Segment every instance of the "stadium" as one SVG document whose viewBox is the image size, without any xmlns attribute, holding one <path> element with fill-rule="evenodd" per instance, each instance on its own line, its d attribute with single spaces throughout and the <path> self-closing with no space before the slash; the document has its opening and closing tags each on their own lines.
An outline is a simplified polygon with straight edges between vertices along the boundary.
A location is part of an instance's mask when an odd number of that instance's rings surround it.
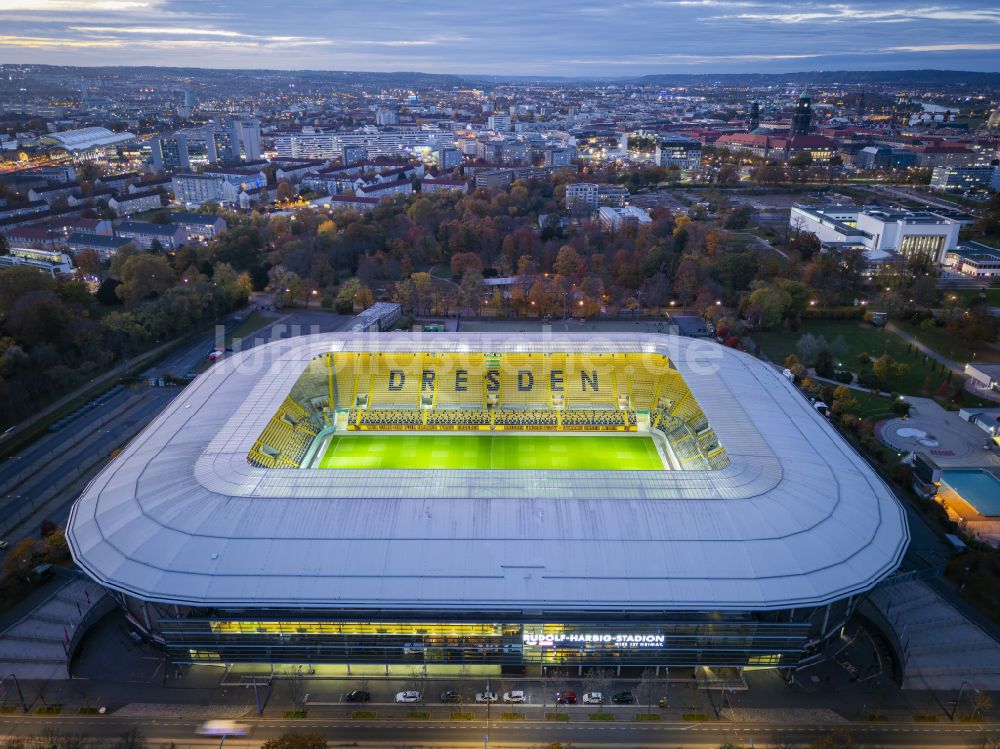
<svg viewBox="0 0 1000 749">
<path fill-rule="evenodd" d="M 704 341 L 665 335 L 337 333 L 283 340 L 230 356 L 196 379 L 89 485 L 72 510 L 67 535 L 77 565 L 112 592 L 133 627 L 161 646 L 176 663 L 309 664 L 335 674 L 538 674 L 550 666 L 589 667 L 713 666 L 794 668 L 816 660 L 865 594 L 898 568 L 909 539 L 904 513 L 891 490 L 774 368 L 745 354 Z"/>
</svg>

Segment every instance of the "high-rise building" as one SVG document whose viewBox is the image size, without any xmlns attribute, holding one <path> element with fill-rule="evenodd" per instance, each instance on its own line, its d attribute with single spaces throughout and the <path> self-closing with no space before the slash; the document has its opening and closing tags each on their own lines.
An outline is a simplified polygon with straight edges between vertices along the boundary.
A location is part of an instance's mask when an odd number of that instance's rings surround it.
<svg viewBox="0 0 1000 749">
<path fill-rule="evenodd" d="M 353 165 L 367 160 L 367 150 L 364 146 L 356 145 L 344 145 L 342 149 L 342 161 L 344 165 Z"/>
<path fill-rule="evenodd" d="M 209 163 L 228 162 L 234 162 L 239 160 L 240 149 L 238 139 L 234 141 L 232 129 L 224 129 L 212 128 L 206 134 L 207 159 Z"/>
<path fill-rule="evenodd" d="M 155 138 L 151 141 L 152 159 L 153 169 L 158 172 L 171 171 L 181 171 L 190 169 L 190 162 L 187 136 L 181 132 L 168 136 L 162 136 Z"/>
<path fill-rule="evenodd" d="M 511 125 L 511 116 L 504 114 L 493 114 L 488 119 L 488 129 L 497 132 L 509 130 Z"/>
<path fill-rule="evenodd" d="M 463 161 L 463 156 L 461 151 L 456 148 L 442 147 L 437 152 L 438 165 L 441 170 L 450 170 L 462 165 Z"/>
<path fill-rule="evenodd" d="M 748 124 L 748 130 L 752 132 L 758 129 L 760 125 L 760 104 L 756 101 L 751 102 Z"/>
<path fill-rule="evenodd" d="M 811 128 L 812 115 L 811 102 L 811 94 L 807 88 L 801 94 L 798 100 L 792 117 L 791 134 L 796 135 L 804 135 L 808 134 Z"/>
<path fill-rule="evenodd" d="M 376 124 L 380 126 L 389 126 L 398 124 L 398 112 L 394 109 L 379 109 L 376 113 Z"/>
<path fill-rule="evenodd" d="M 231 121 L 230 127 L 233 146 L 234 160 L 239 160 L 241 152 L 245 161 L 255 161 L 260 159 L 261 153 L 260 121 L 252 118 L 236 118 Z"/>
</svg>

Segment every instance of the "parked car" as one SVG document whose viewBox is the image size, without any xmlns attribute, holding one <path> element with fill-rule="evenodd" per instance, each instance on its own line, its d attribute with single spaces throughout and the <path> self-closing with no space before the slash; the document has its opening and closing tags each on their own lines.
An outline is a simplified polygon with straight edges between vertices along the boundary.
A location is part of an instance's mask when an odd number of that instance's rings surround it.
<svg viewBox="0 0 1000 749">
<path fill-rule="evenodd" d="M 395 703 L 412 703 L 419 702 L 422 696 L 420 692 L 416 691 L 403 691 L 395 694 Z"/>
<path fill-rule="evenodd" d="M 482 704 L 491 703 L 497 702 L 497 694 L 493 692 L 481 692 L 476 694 L 475 701 Z"/>
<path fill-rule="evenodd" d="M 10 543 L 6 540 L 0 539 L 0 550 L 4 550 L 8 548 Z"/>
<path fill-rule="evenodd" d="M 611 700 L 614 704 L 634 704 L 634 696 L 631 691 L 622 691 L 612 695 Z"/>
<path fill-rule="evenodd" d="M 503 698 L 503 702 L 508 703 L 521 703 L 525 702 L 526 698 L 524 691 L 520 690 L 515 690 L 504 693 Z"/>
<path fill-rule="evenodd" d="M 358 703 L 366 703 L 370 701 L 370 693 L 363 690 L 355 690 L 345 694 L 343 697 L 343 702 Z"/>
<path fill-rule="evenodd" d="M 440 701 L 443 703 L 457 703 L 461 702 L 461 695 L 458 691 L 450 690 L 445 690 L 440 695 Z"/>
<path fill-rule="evenodd" d="M 555 697 L 555 701 L 560 704 L 577 704 L 577 695 L 572 691 L 568 691 L 563 693 L 556 693 Z"/>
<path fill-rule="evenodd" d="M 583 695 L 582 700 L 583 704 L 603 704 L 603 693 L 599 692 L 588 692 Z"/>
</svg>

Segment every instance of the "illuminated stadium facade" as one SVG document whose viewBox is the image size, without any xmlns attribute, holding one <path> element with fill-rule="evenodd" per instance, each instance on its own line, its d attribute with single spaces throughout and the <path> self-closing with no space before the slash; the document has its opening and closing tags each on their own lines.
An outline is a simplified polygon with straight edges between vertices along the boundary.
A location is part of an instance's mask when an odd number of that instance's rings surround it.
<svg viewBox="0 0 1000 749">
<path fill-rule="evenodd" d="M 662 335 L 505 335 L 348 333 L 302 337 L 235 354 L 198 378 L 91 483 L 73 508 L 67 535 L 76 563 L 115 594 L 131 622 L 180 662 L 323 664 L 352 673 L 537 673 L 545 666 L 768 666 L 791 668 L 814 659 L 867 592 L 898 567 L 909 539 L 904 513 L 890 490 L 778 372 L 750 356 L 703 341 Z"/>
</svg>

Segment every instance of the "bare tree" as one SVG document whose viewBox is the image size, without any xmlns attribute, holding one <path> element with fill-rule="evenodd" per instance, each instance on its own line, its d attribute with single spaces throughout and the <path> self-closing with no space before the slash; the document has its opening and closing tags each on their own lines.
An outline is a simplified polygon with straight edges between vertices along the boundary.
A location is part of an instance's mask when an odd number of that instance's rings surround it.
<svg viewBox="0 0 1000 749">
<path fill-rule="evenodd" d="M 303 684 L 301 678 L 302 666 L 296 666 L 293 669 L 288 682 L 289 696 L 291 704 L 291 711 L 295 712 L 299 709 L 298 706 L 303 697 Z"/>
<path fill-rule="evenodd" d="M 612 674 L 609 669 L 597 668 L 587 670 L 585 675 L 584 684 L 584 688 L 586 692 L 598 692 L 603 696 L 598 710 L 603 711 L 605 698 L 612 682 Z"/>
<path fill-rule="evenodd" d="M 659 691 L 659 686 L 655 670 L 651 668 L 645 668 L 642 673 L 636 688 L 636 697 L 640 704 L 645 704 L 647 709 L 651 709 L 652 703 L 656 698 Z"/>
<path fill-rule="evenodd" d="M 552 692 L 555 706 L 555 711 L 558 712 L 561 703 L 556 699 L 556 695 L 563 695 L 569 690 L 569 675 L 565 670 L 559 669 L 553 669 L 548 672 L 549 685 Z"/>
<path fill-rule="evenodd" d="M 992 708 L 992 699 L 990 694 L 985 691 L 975 691 L 972 697 L 972 712 L 971 716 L 974 720 L 982 716 L 984 713 Z"/>
</svg>

